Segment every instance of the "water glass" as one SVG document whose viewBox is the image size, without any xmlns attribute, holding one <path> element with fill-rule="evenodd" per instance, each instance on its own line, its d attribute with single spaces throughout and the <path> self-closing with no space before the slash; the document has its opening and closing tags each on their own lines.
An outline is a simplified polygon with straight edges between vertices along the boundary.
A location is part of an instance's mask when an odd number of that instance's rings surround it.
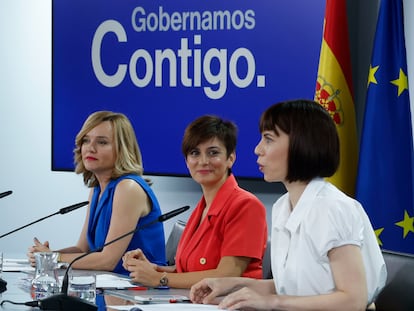
<svg viewBox="0 0 414 311">
<path fill-rule="evenodd" d="M 72 275 L 69 279 L 68 295 L 77 297 L 87 301 L 94 304 L 96 299 L 96 275 Z"/>
</svg>

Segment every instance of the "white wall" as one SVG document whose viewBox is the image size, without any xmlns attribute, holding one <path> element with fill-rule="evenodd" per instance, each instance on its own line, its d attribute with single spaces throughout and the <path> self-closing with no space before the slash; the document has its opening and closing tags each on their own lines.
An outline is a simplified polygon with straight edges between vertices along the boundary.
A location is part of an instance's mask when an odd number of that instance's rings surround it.
<svg viewBox="0 0 414 311">
<path fill-rule="evenodd" d="M 51 172 L 51 0 L 0 0 L 0 170 L 0 192 L 13 190 L 13 194 L 0 200 L 0 235 L 20 226 L 57 211 L 61 208 L 87 199 L 88 190 L 83 185 L 81 177 L 69 172 Z M 25 253 L 35 235 L 41 240 L 50 239 L 52 248 L 59 248 L 76 242 L 82 225 L 86 208 L 82 208 L 69 214 L 55 216 L 0 240 L 0 249 L 8 256 Z M 154 182 L 153 188 L 158 196 L 163 212 L 185 205 L 195 206 L 200 196 L 199 187 L 190 178 L 166 177 L 151 177 Z M 267 184 L 262 181 L 243 181 L 242 186 L 256 193 L 269 210 L 281 190 L 280 185 Z M 413 36 L 407 35 L 407 55 L 414 55 Z M 405 0 L 406 10 L 413 16 L 414 2 L 410 0 Z M 414 30 L 413 18 L 406 18 L 406 29 Z M 168 234 L 174 220 L 170 220 L 166 225 L 166 234 Z M 410 62 L 409 76 L 414 77 L 412 62 Z M 188 212 L 178 218 L 184 219 L 188 218 Z M 413 84 L 410 93 L 414 94 Z"/>
</svg>

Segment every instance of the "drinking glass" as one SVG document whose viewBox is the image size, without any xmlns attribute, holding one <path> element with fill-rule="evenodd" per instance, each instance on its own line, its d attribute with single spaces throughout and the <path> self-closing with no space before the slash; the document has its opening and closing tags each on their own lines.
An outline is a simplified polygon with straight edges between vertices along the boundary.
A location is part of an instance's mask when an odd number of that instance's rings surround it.
<svg viewBox="0 0 414 311">
<path fill-rule="evenodd" d="M 68 295 L 77 297 L 85 300 L 94 304 L 96 299 L 96 275 L 91 274 L 89 275 L 72 275 L 69 279 Z"/>
</svg>

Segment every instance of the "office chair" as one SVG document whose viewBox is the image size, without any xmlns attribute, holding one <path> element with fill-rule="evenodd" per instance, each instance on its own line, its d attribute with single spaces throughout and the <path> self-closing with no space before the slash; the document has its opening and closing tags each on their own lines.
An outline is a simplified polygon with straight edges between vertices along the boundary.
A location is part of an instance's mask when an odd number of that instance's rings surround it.
<svg viewBox="0 0 414 311">
<path fill-rule="evenodd" d="M 387 281 L 385 286 L 379 294 L 375 301 L 376 311 L 414 311 L 414 255 L 405 254 L 384 250 L 382 250 L 387 269 Z"/>
<path fill-rule="evenodd" d="M 183 231 L 185 227 L 186 224 L 187 223 L 181 220 L 178 220 L 174 225 L 166 243 L 166 250 L 167 264 L 170 265 L 174 265 L 175 263 L 175 256 L 177 247 Z"/>
<path fill-rule="evenodd" d="M 272 279 L 273 277 L 271 269 L 271 246 L 270 239 L 268 239 L 266 249 L 263 258 L 262 263 L 263 275 L 263 279 Z"/>
</svg>

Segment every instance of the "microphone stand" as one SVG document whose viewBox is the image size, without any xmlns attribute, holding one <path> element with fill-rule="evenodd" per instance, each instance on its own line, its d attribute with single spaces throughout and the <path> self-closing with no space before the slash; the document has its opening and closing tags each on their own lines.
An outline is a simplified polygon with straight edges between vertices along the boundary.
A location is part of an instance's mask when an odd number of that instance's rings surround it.
<svg viewBox="0 0 414 311">
<path fill-rule="evenodd" d="M 89 251 L 75 258 L 68 266 L 65 272 L 60 293 L 43 299 L 38 301 L 39 308 L 43 310 L 52 310 L 67 311 L 71 310 L 82 311 L 94 311 L 98 309 L 96 305 L 77 297 L 71 296 L 68 295 L 69 271 L 74 263 L 92 253 L 99 252 L 105 247 L 141 230 L 151 226 L 158 222 L 163 222 L 184 212 L 189 209 L 189 206 L 185 206 L 162 215 L 150 222 L 145 224 L 110 241 L 98 248 Z"/>
<path fill-rule="evenodd" d="M 63 208 L 56 212 L 47 216 L 41 218 L 37 220 L 25 225 L 6 233 L 0 236 L 0 239 L 13 233 L 27 227 L 32 225 L 43 220 L 58 214 L 65 214 L 79 208 L 89 204 L 88 200 L 83 202 L 79 203 Z"/>
<path fill-rule="evenodd" d="M 0 279 L 0 294 L 7 290 L 7 282 L 1 278 Z M 1 193 L 0 194 L 0 198 L 2 198 L 11 194 L 12 194 L 12 191 L 6 191 Z"/>
<path fill-rule="evenodd" d="M 0 198 L 2 198 L 11 194 L 12 194 L 12 191 L 6 191 L 1 193 L 0 194 Z"/>
<path fill-rule="evenodd" d="M 80 203 L 74 204 L 70 206 L 62 208 L 57 212 L 47 216 L 39 219 L 30 223 L 13 230 L 0 236 L 0 239 L 13 233 L 43 220 L 58 214 L 65 214 L 79 208 L 88 204 L 89 204 L 88 200 Z M 1 293 L 7 290 L 7 282 L 4 280 L 0 278 L 0 293 Z M 0 198 L 11 194 L 13 192 L 11 191 L 5 191 L 7 192 L 0 193 Z"/>
</svg>

